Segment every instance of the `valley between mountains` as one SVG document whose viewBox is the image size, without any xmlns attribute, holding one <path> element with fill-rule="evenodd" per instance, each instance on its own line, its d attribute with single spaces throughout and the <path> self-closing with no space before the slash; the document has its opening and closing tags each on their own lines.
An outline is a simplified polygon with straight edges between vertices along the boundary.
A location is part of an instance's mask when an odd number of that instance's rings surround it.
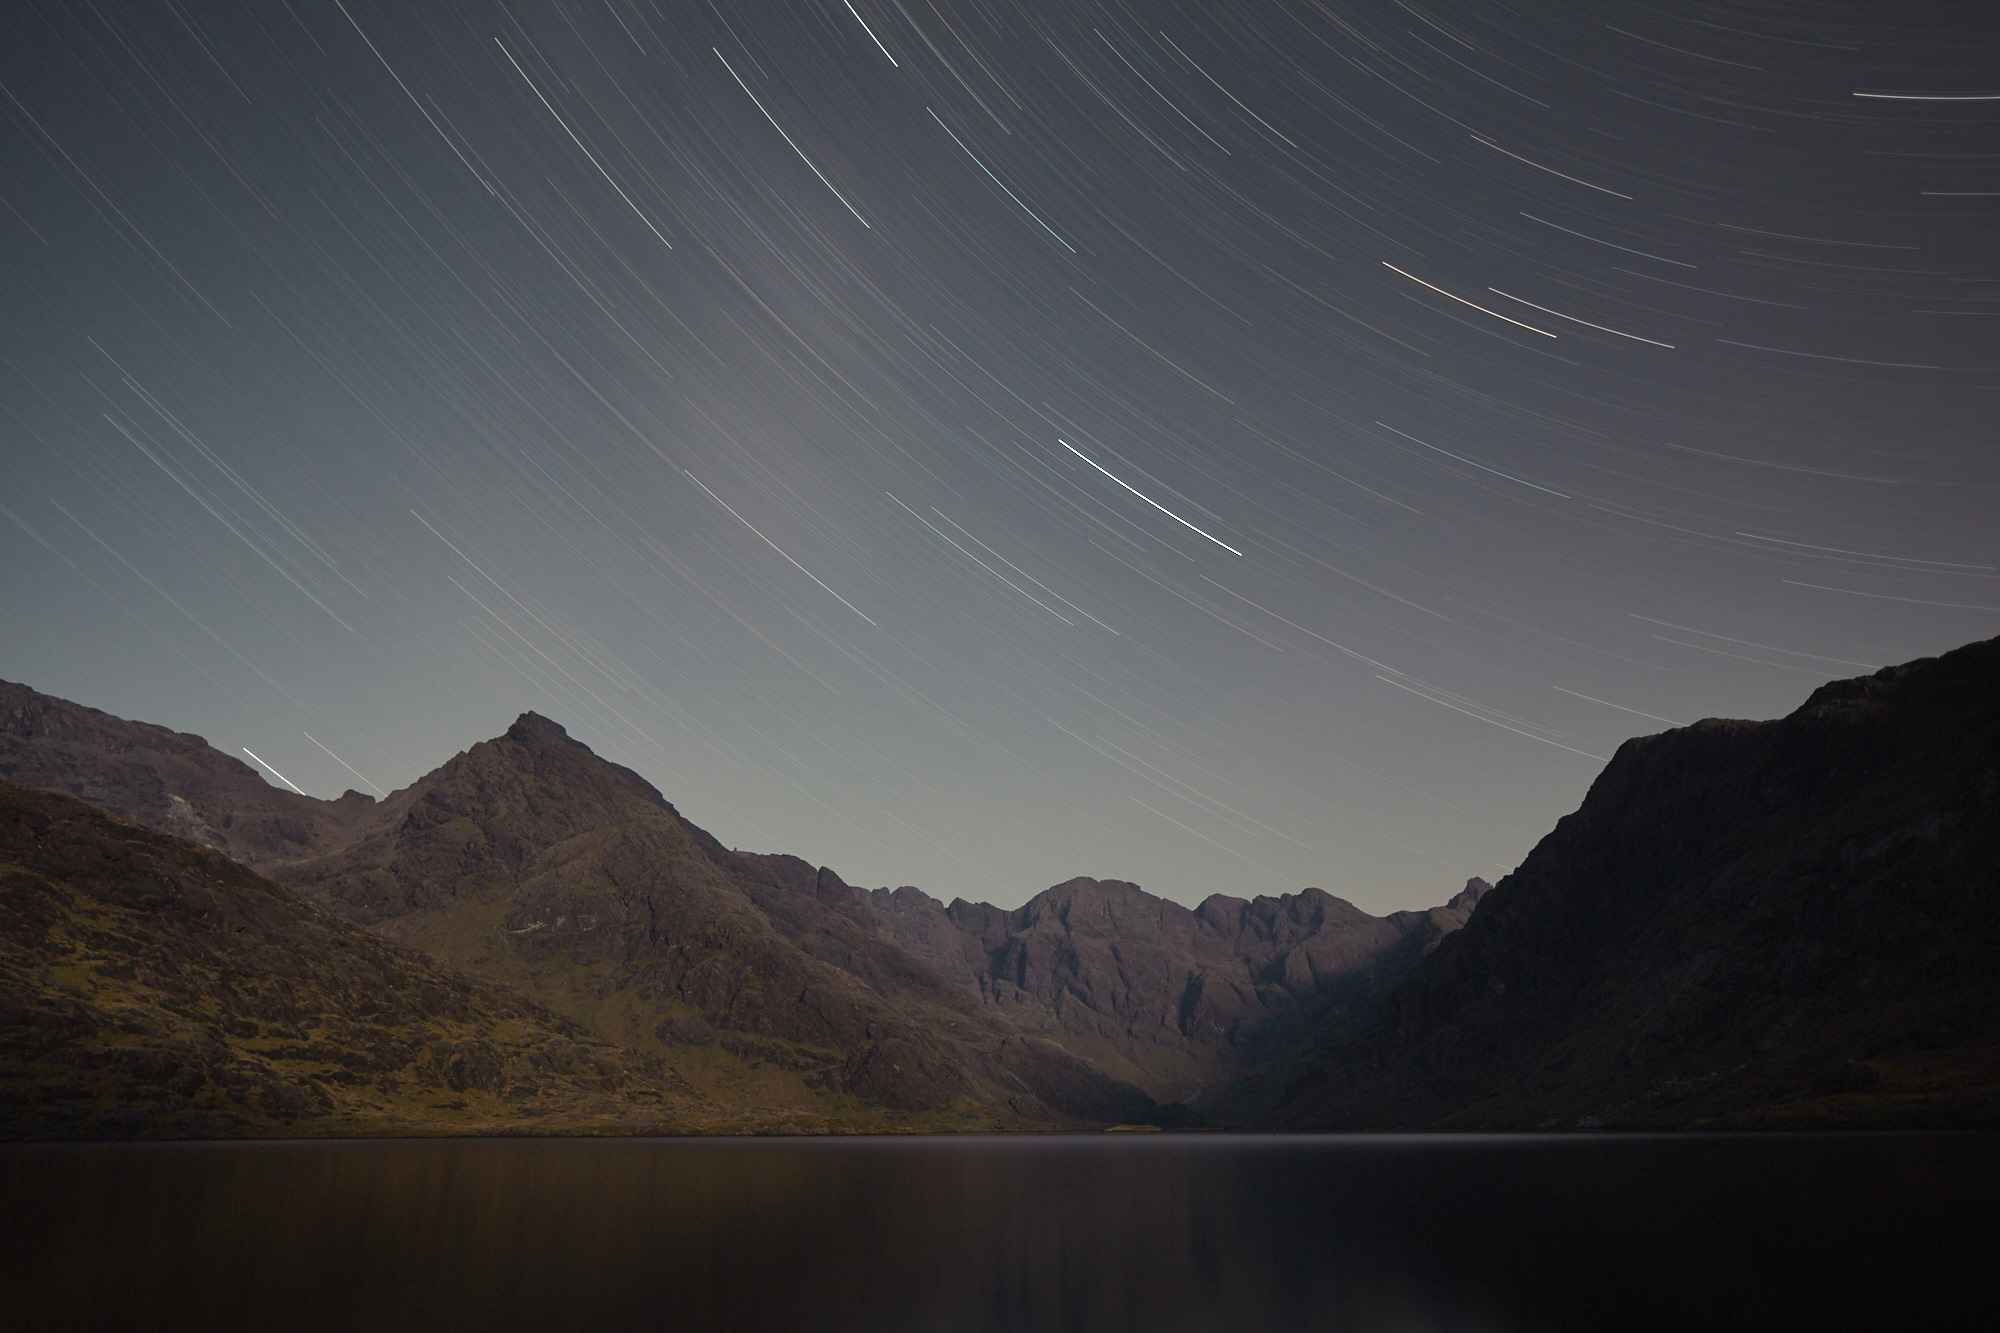
<svg viewBox="0 0 2000 1333">
<path fill-rule="evenodd" d="M 353 792 L 327 802 L 280 790 L 201 739 L 0 683 L 0 1135 L 22 1137 L 496 1133 L 930 1132 L 1100 1127 L 1359 1129 L 1993 1124 L 2000 1094 L 2000 639 L 1822 688 L 1787 719 L 1705 723 L 1626 743 L 1572 814 L 1496 887 L 1474 879 L 1435 908 L 1374 917 L 1316 889 L 1254 900 L 1217 895 L 1191 909 L 1119 881 L 1070 880 L 1009 911 L 903 888 L 863 890 L 803 858 L 726 849 L 645 782 L 532 713 L 380 802 Z"/>
</svg>

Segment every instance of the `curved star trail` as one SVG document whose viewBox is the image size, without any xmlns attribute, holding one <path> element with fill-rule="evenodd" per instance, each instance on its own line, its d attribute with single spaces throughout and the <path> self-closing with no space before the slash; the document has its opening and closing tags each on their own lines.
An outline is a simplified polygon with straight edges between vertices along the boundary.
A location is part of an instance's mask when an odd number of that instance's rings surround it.
<svg viewBox="0 0 2000 1333">
<path fill-rule="evenodd" d="M 1321 886 L 1374 910 L 1421 905 L 1518 861 L 1627 737 L 1673 718 L 1775 715 L 1824 680 L 1951 647 L 2000 629 L 2000 86 L 2000 29 L 1967 6 L 1368 3 L 1010 3 L 1006 0 L 548 0 L 410 5 L 290 0 L 283 4 L 12 5 L 0 23 L 2 675 L 260 755 L 312 793 L 405 782 L 532 707 L 647 778 L 727 843 L 818 857 L 851 880 L 1013 903 L 1072 874 L 1125 877 L 1184 901 Z"/>
</svg>

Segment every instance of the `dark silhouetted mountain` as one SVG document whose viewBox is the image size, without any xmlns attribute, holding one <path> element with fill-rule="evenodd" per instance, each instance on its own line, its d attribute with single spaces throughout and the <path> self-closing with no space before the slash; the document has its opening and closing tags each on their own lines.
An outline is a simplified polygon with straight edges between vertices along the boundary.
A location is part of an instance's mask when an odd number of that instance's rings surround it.
<svg viewBox="0 0 2000 1333">
<path fill-rule="evenodd" d="M 0 1136 L 11 1138 L 507 1132 L 694 1132 L 736 1127 L 740 1117 L 700 1096 L 658 1057 L 614 1048 L 574 1021 L 499 987 L 469 979 L 423 955 L 340 920 L 214 850 L 115 819 L 67 796 L 0 782 Z"/>
<path fill-rule="evenodd" d="M 1313 1071 L 1297 1083 L 1271 1123 L 1288 1128 L 1619 1126 L 1908 1126 L 2000 1123 L 2000 639 L 1818 688 L 1801 708 L 1777 722 L 1711 721 L 1624 743 L 1585 799 L 1386 1000 L 1378 1019 L 1359 1034 L 1332 1034 Z"/>
<path fill-rule="evenodd" d="M 939 975 L 1005 1015 L 1018 1027 L 1059 1041 L 1164 1100 L 1185 1102 L 1199 1110 L 1218 1105 L 1218 1092 L 1287 1059 L 1309 1032 L 1365 1011 L 1446 935 L 1460 927 L 1488 885 L 1475 879 L 1446 906 L 1376 918 L 1320 890 L 1249 900 L 1214 894 L 1193 911 L 1123 882 L 1080 878 L 1049 889 L 1013 911 L 956 900 L 948 907 L 912 887 L 854 895 L 845 911 L 856 923 L 869 923 Z M 1240 1085 L 1227 1097 L 1231 1117 L 1250 1112 L 1244 1100 L 1276 1095 L 1266 1077 L 1255 1091 Z"/>
</svg>

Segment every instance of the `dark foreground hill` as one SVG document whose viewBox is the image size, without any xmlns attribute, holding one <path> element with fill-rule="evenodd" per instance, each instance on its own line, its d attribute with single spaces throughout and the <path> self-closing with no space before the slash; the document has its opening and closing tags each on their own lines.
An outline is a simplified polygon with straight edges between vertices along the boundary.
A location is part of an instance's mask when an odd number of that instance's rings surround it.
<svg viewBox="0 0 2000 1333">
<path fill-rule="evenodd" d="M 697 1132 L 736 1127 L 737 1116 L 699 1095 L 666 1062 L 595 1039 L 581 1024 L 498 987 L 482 984 L 328 914 L 210 849 L 109 817 L 71 798 L 0 782 L 0 1137 L 117 1137 L 494 1132 Z"/>
<path fill-rule="evenodd" d="M 1586 798 L 1387 999 L 1378 1019 L 1358 1034 L 1336 1034 L 1273 1119 L 1282 1128 L 1614 1126 L 1898 1127 L 2000 1124 L 2000 639 L 1819 688 L 1798 711 L 1776 722 L 1710 721 L 1624 744 Z"/>
</svg>

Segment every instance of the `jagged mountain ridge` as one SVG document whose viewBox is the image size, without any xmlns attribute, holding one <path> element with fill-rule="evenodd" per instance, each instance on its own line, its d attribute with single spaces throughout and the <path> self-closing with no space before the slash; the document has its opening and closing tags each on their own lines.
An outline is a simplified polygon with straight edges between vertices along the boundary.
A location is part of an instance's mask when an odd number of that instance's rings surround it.
<svg viewBox="0 0 2000 1333">
<path fill-rule="evenodd" d="M 1084 1051 L 1161 1099 L 1200 1104 L 1203 1091 L 1222 1087 L 1284 1057 L 1315 1028 L 1365 1010 L 1444 936 L 1460 927 L 1488 885 L 1476 878 L 1445 906 L 1378 918 L 1320 890 L 1249 900 L 1216 893 L 1192 910 L 1126 883 L 1079 878 L 1051 888 L 1013 911 L 958 900 L 947 906 L 912 887 L 876 890 L 864 900 L 884 934 L 1018 1024 Z"/>
<path fill-rule="evenodd" d="M 353 792 L 332 803 L 278 791 L 200 738 L 114 717 L 15 685 L 0 686 L 0 776 L 70 793 L 155 828 L 198 839 L 307 892 L 345 916 L 486 978 L 526 990 L 621 1045 L 677 1060 L 698 1085 L 727 1105 L 844 1118 L 855 1128 L 887 1114 L 955 1127 L 1066 1123 L 1072 1116 L 1121 1121 L 1155 1114 L 1145 1095 L 1061 1050 L 974 1010 L 932 1013 L 920 995 L 889 1003 L 844 971 L 803 955 L 697 850 L 671 806 L 635 773 L 599 759 L 548 720 L 526 714 L 507 735 L 468 751 L 380 804 Z"/>
<path fill-rule="evenodd" d="M 1213 1093 L 1294 1062 L 1295 1050 L 1318 1026 L 1362 1012 L 1447 933 L 1458 928 L 1489 886 L 1477 878 L 1443 907 L 1376 918 L 1320 890 L 1248 900 L 1217 894 L 1193 911 L 1127 883 L 1080 878 L 1046 890 L 1013 911 L 957 899 L 948 907 L 913 886 L 863 891 L 793 855 L 735 852 L 684 819 L 689 834 L 799 948 L 853 973 L 881 991 L 917 989 L 947 1005 L 972 999 L 1024 1031 L 1044 1036 L 1138 1086 L 1159 1101 L 1194 1106 L 1240 1121 L 1276 1094 L 1266 1076 L 1250 1099 Z"/>
<path fill-rule="evenodd" d="M 1216 1119 L 1281 1128 L 1990 1124 L 2000 1117 L 2000 639 L 1824 687 L 1788 718 L 1766 723 L 1710 721 L 1624 744 L 1583 802 L 1490 894 L 1478 880 L 1443 908 L 1376 919 L 1318 891 L 1248 902 L 1217 896 L 1190 912 L 1116 881 L 1072 880 L 1009 912 L 904 889 L 866 893 L 797 858 L 730 851 L 684 819 L 651 787 L 532 714 L 386 801 L 315 802 L 255 788 L 240 814 L 233 793 L 257 776 L 192 739 L 12 688 L 0 689 L 0 773 L 95 794 L 166 824 L 197 819 L 209 837 L 385 932 L 555 1001 L 596 1034 L 689 1062 L 690 1086 L 736 1110 L 786 1084 L 812 1107 L 845 1106 L 857 1128 L 885 1107 L 957 1107 L 957 1127 L 1046 1118 L 1057 1105 L 1101 1122 L 1146 1102 L 1105 1070 L 1171 1095 L 1209 1069 L 1236 1069 Z"/>
<path fill-rule="evenodd" d="M 963 1005 L 939 1006 L 933 993 L 879 988 L 794 946 L 698 846 L 674 808 L 637 774 L 601 759 L 549 720 L 527 713 L 501 737 L 475 746 L 383 803 L 374 828 L 338 852 L 272 867 L 274 876 L 385 934 L 410 941 L 458 966 L 521 986 L 560 1008 L 590 1014 L 599 1030 L 637 1048 L 718 1046 L 731 1055 L 791 1073 L 811 1092 L 855 1097 L 902 1111 L 975 1110 L 1000 1117 L 1126 1119 L 1151 1112 L 1149 1099 L 1073 1058 Z"/>
<path fill-rule="evenodd" d="M 1276 1125 L 1289 1128 L 1532 1128 L 1543 1125 L 1877 1127 L 1993 1124 L 2000 1119 L 2000 638 L 1819 688 L 1791 715 L 1769 723 L 1713 720 L 1624 743 L 1584 799 L 1482 903 L 1478 912 L 1399 985 L 1371 1027 L 1330 1044 L 1277 1111 Z"/>
<path fill-rule="evenodd" d="M 960 901 L 947 908 L 913 888 L 867 893 L 793 856 L 733 851 L 687 820 L 638 775 L 598 757 L 535 714 L 378 803 L 355 792 L 329 803 L 271 789 L 254 771 L 190 736 L 120 719 L 13 685 L 0 685 L 0 774 L 77 794 L 119 814 L 208 842 L 385 935 L 417 944 L 455 965 L 523 987 L 624 1044 L 668 1050 L 698 1046 L 711 1063 L 783 1068 L 815 1096 L 832 1088 L 903 1108 L 938 1105 L 978 1084 L 1009 1091 L 1008 1114 L 1059 1112 L 1125 1120 L 1150 1114 L 1131 1083 L 1165 1102 L 1205 1094 L 1283 1058 L 1315 1024 L 1368 1004 L 1469 911 L 1476 889 L 1441 908 L 1377 919 L 1319 891 L 1251 901 L 1216 896 L 1195 912 L 1116 881 L 1059 884 L 1013 912 Z M 848 1052 L 881 1010 L 885 1042 L 912 1057 L 857 1066 Z M 1111 936 L 1087 926 L 1079 895 L 1118 919 Z M 670 947 L 660 948 L 660 912 L 671 918 Z"/>
</svg>

